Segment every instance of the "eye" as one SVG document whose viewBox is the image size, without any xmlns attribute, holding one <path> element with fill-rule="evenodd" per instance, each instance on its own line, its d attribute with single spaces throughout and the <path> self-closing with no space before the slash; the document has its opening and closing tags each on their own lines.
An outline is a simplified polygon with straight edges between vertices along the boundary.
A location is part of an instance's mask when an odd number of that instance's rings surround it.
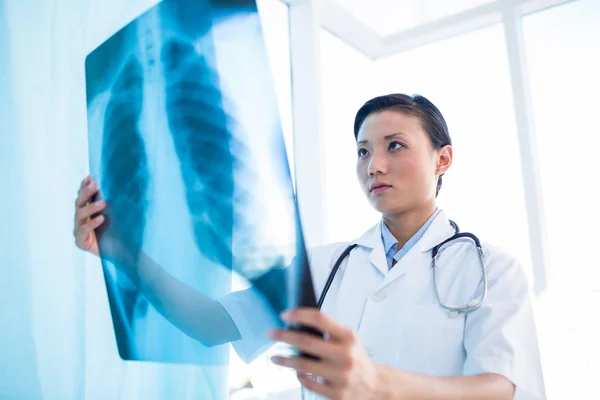
<svg viewBox="0 0 600 400">
<path fill-rule="evenodd" d="M 364 148 L 360 148 L 358 151 L 358 157 L 360 158 L 364 158 L 368 153 L 368 151 Z"/>
<path fill-rule="evenodd" d="M 389 145 L 389 150 L 397 150 L 405 147 L 402 143 L 395 141 L 391 141 Z"/>
</svg>

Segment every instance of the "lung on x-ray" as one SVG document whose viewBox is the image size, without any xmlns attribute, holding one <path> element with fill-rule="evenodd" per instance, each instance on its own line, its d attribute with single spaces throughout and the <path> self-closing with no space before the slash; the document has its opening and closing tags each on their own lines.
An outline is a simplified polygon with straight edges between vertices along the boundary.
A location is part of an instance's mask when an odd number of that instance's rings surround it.
<svg viewBox="0 0 600 400">
<path fill-rule="evenodd" d="M 119 353 L 123 359 L 218 365 L 228 364 L 227 336 L 219 340 L 219 329 L 225 326 L 222 317 L 193 314 L 204 301 L 208 306 L 232 292 L 232 275 L 236 274 L 261 295 L 275 317 L 283 310 L 300 305 L 314 306 L 315 301 L 297 209 L 260 22 L 254 1 L 165 0 L 111 36 L 85 58 L 90 170 L 108 204 L 105 223 L 97 230 L 103 269 Z M 190 330 L 207 329 L 219 345 L 204 345 Z"/>
</svg>

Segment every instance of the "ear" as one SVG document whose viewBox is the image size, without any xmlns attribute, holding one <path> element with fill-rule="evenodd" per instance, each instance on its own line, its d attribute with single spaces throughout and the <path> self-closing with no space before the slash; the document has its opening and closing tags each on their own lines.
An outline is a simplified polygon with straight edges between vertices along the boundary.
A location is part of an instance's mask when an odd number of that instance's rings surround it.
<svg viewBox="0 0 600 400">
<path fill-rule="evenodd" d="M 449 144 L 439 150 L 439 154 L 436 167 L 436 173 L 438 176 L 443 174 L 447 172 L 450 167 L 452 163 L 453 155 L 453 149 Z"/>
</svg>

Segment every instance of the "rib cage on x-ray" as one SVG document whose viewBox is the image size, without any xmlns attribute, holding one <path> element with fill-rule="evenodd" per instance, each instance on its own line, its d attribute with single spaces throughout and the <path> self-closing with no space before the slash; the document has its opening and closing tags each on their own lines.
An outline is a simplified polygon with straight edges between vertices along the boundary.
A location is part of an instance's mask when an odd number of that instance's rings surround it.
<svg viewBox="0 0 600 400">
<path fill-rule="evenodd" d="M 238 189 L 242 194 L 234 197 L 234 168 L 241 164 L 245 167 L 247 176 L 252 177 L 252 167 L 243 162 L 243 145 L 232 136 L 228 128 L 235 122 L 225 113 L 217 75 L 191 44 L 176 38 L 171 38 L 163 45 L 160 53 L 165 81 L 165 108 L 169 129 L 181 168 L 196 244 L 203 254 L 226 268 L 232 268 L 233 255 L 231 246 L 234 224 L 244 238 L 247 253 L 255 252 L 248 260 L 238 263 L 247 269 L 241 273 L 249 274 L 247 262 L 255 262 L 262 257 L 264 262 L 279 264 L 268 267 L 285 267 L 282 257 L 268 257 L 269 253 L 277 254 L 277 248 L 262 247 L 260 252 L 250 236 L 252 229 L 250 216 L 257 209 L 244 211 L 245 185 Z M 141 249 L 142 245 L 147 202 L 146 197 L 148 174 L 147 158 L 138 125 L 143 102 L 143 69 L 135 58 L 131 57 L 115 82 L 105 116 L 105 131 L 103 145 L 103 175 L 107 178 L 103 184 L 107 197 L 113 200 L 107 216 L 115 222 L 114 231 L 122 235 L 127 247 L 134 252 Z M 268 288 L 259 283 L 266 283 L 265 279 L 259 280 L 258 289 L 269 298 L 270 303 L 280 310 L 286 302 L 272 289 L 275 284 L 271 273 Z M 255 274 L 253 281 L 262 275 L 259 270 Z M 252 180 L 246 178 L 246 185 L 251 186 Z M 234 158 L 232 148 L 239 158 Z M 138 311 L 145 308 L 138 305 Z"/>
<path fill-rule="evenodd" d="M 185 195 L 192 223 L 196 245 L 204 256 L 228 269 L 232 267 L 233 194 L 234 186 L 233 170 L 234 164 L 230 149 L 233 140 L 227 128 L 227 118 L 221 106 L 221 96 L 216 75 L 190 44 L 178 39 L 170 39 L 159 47 L 162 63 L 158 65 L 153 57 L 147 55 L 143 66 L 134 54 L 130 54 L 119 72 L 111 90 L 104 115 L 101 157 L 102 190 L 105 198 L 109 199 L 109 206 L 105 213 L 110 234 L 118 238 L 133 256 L 142 250 L 148 203 L 147 196 L 149 173 L 146 145 L 141 130 L 140 118 L 144 107 L 152 109 L 159 104 L 165 105 L 159 112 L 168 120 L 168 133 L 173 141 L 185 188 Z M 146 358 L 132 341 L 134 336 L 132 318 L 144 317 L 150 304 L 135 290 L 125 290 L 117 286 L 108 289 L 115 293 L 109 297 L 117 331 L 122 333 L 118 342 L 120 353 L 126 358 Z M 165 89 L 144 96 L 144 73 L 161 66 Z M 162 93 L 163 101 L 156 98 L 156 93 Z M 152 119 L 162 118 L 159 114 Z M 194 267 L 202 269 L 202 264 Z"/>
<path fill-rule="evenodd" d="M 190 213 L 196 245 L 203 255 L 228 269 L 232 268 L 232 235 L 234 224 L 234 167 L 240 160 L 234 160 L 231 149 L 244 147 L 231 135 L 227 125 L 232 123 L 232 118 L 224 113 L 217 74 L 212 70 L 202 55 L 198 53 L 190 43 L 178 38 L 169 38 L 160 48 L 160 65 L 153 59 L 146 60 L 153 68 L 161 67 L 164 78 L 164 112 L 180 166 L 185 189 L 186 202 Z M 144 141 L 140 132 L 139 122 L 144 100 L 144 68 L 132 54 L 119 74 L 112 88 L 105 114 L 102 147 L 102 188 L 106 198 L 110 199 L 110 206 L 106 212 L 112 234 L 118 235 L 129 251 L 134 254 L 142 249 L 147 208 L 148 164 Z M 236 224 L 243 227 L 243 213 L 238 213 Z M 138 314 L 147 308 L 147 304 L 137 305 Z M 126 318 L 131 316 L 131 310 L 122 310 Z M 238 196 L 239 208 L 244 196 Z M 142 297 L 136 300 L 146 302 Z"/>
<path fill-rule="evenodd" d="M 221 298 L 231 290 L 231 272 L 235 271 L 266 299 L 275 314 L 292 305 L 310 305 L 314 297 L 306 263 L 305 251 L 274 96 L 269 87 L 268 65 L 254 2 L 204 1 L 165 0 L 116 33 L 91 54 L 86 61 L 90 131 L 90 163 L 93 175 L 99 175 L 100 188 L 109 205 L 105 213 L 108 223 L 101 229 L 117 237 L 134 256 L 139 251 L 144 251 L 171 276 L 188 286 L 213 298 Z M 178 362 L 227 363 L 227 354 L 219 349 L 209 349 L 189 338 L 158 307 L 153 307 L 111 260 L 102 258 L 120 355 L 126 359 Z M 298 288 L 311 286 L 305 299 Z M 298 256 L 296 263 L 291 260 L 296 252 Z M 288 265 L 295 265 L 290 275 Z"/>
<path fill-rule="evenodd" d="M 221 107 L 222 102 L 216 75 L 191 45 L 180 40 L 170 39 L 163 47 L 161 52 L 166 83 L 165 92 L 165 110 L 170 130 L 181 168 L 186 190 L 186 200 L 193 219 L 193 228 L 197 244 L 204 255 L 231 269 L 231 240 L 233 224 L 233 174 L 234 162 L 229 148 L 233 140 L 227 128 L 227 118 Z M 107 212 L 114 233 L 119 233 L 127 248 L 133 251 L 140 250 L 143 237 L 146 206 L 146 190 L 148 186 L 148 168 L 143 139 L 140 134 L 138 124 L 143 102 L 143 71 L 138 61 L 132 55 L 115 82 L 106 110 L 102 154 L 103 190 L 107 198 L 111 198 L 111 205 Z"/>
<path fill-rule="evenodd" d="M 232 138 L 227 128 L 227 118 L 222 107 L 222 97 L 219 90 L 217 77 L 203 57 L 196 52 L 191 44 L 175 39 L 170 39 L 165 44 L 161 52 L 161 56 L 166 84 L 166 102 L 165 106 L 169 125 L 178 157 L 182 164 L 182 173 L 186 191 L 187 204 L 192 217 L 193 229 L 197 245 L 204 254 L 225 267 L 232 268 L 232 250 L 231 245 L 234 214 L 233 200 L 234 188 L 234 161 L 230 149 Z"/>
</svg>

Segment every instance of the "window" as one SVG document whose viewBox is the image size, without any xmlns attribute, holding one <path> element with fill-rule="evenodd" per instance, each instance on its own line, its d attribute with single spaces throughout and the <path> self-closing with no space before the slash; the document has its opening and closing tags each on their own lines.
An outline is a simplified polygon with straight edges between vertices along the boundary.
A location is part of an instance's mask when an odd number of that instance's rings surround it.
<svg viewBox="0 0 600 400">
<path fill-rule="evenodd" d="M 475 31 L 378 61 L 379 75 L 385 79 L 387 92 L 419 93 L 430 99 L 441 111 L 447 121 L 453 142 L 454 158 L 452 167 L 445 176 L 438 203 L 446 212 L 449 218 L 457 222 L 461 230 L 474 233 L 483 241 L 509 250 L 521 261 L 530 275 L 530 249 L 516 128 L 513 113 L 510 81 L 502 27 L 498 25 L 482 30 Z"/>
<path fill-rule="evenodd" d="M 444 0 L 334 0 L 349 9 L 355 16 L 366 24 L 380 35 L 387 36 L 444 18 L 468 11 L 490 3 L 494 0 L 454 0 L 450 1 Z"/>
<path fill-rule="evenodd" d="M 256 0 L 260 17 L 275 89 L 287 154 L 292 178 L 294 177 L 293 121 L 292 110 L 292 96 L 289 35 L 289 14 L 288 6 L 280 0 Z"/>
<path fill-rule="evenodd" d="M 523 19 L 523 27 L 530 81 L 546 218 L 550 277 L 549 289 L 536 305 L 546 384 L 550 398 L 597 398 L 600 394 L 596 381 L 600 373 L 600 319 L 597 314 L 600 303 L 600 271 L 595 253 L 600 219 L 597 210 L 599 188 L 597 162 L 600 137 L 597 116 L 600 105 L 600 59 L 598 51 L 600 47 L 600 3 L 594 0 L 580 0 L 528 16 Z"/>
<path fill-rule="evenodd" d="M 374 62 L 325 30 L 321 30 L 321 50 L 323 123 L 324 167 L 324 216 L 325 242 L 349 241 L 357 237 L 376 222 L 379 218 L 378 214 L 371 208 L 361 190 L 355 174 L 356 154 L 356 146 L 353 134 L 354 116 L 362 104 L 369 98 L 380 93 L 374 86 Z"/>
</svg>

